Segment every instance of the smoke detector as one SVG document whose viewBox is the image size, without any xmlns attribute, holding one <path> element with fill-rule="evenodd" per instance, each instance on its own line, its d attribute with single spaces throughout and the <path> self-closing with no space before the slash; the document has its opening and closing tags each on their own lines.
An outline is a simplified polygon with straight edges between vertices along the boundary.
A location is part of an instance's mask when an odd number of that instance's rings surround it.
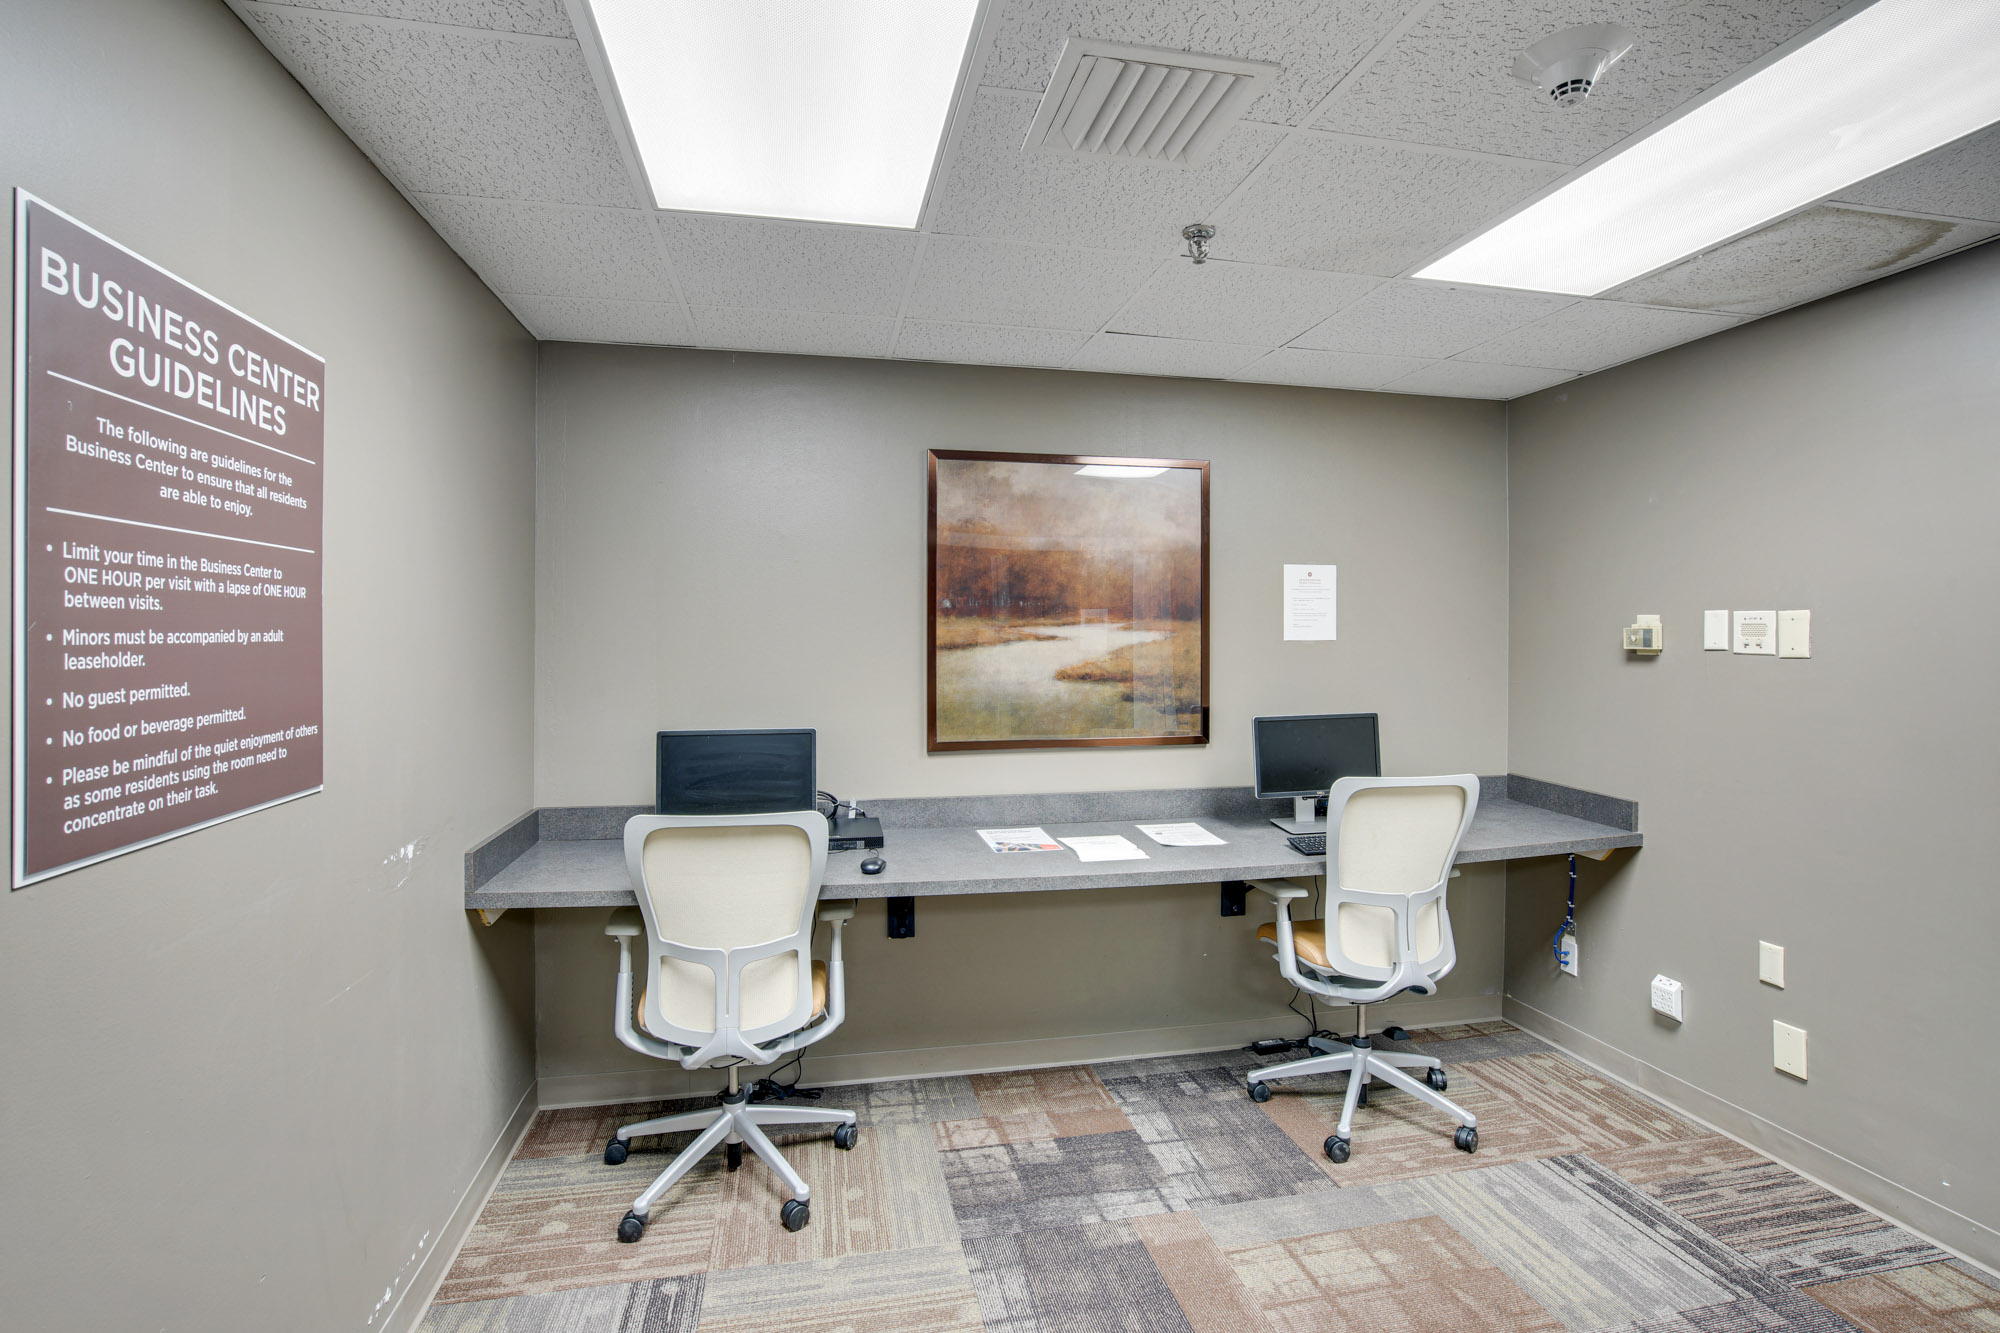
<svg viewBox="0 0 2000 1333">
<path fill-rule="evenodd" d="M 1022 148 L 1026 151 L 1141 162 L 1187 168 L 1201 163 L 1282 68 L 1274 64 L 1072 37 L 1066 42 Z"/>
<path fill-rule="evenodd" d="M 1631 49 L 1634 34 L 1618 24 L 1601 23 L 1576 26 L 1553 34 L 1528 47 L 1513 63 L 1513 78 L 1538 88 L 1553 105 L 1568 106 L 1583 103 L 1607 70 Z"/>
</svg>

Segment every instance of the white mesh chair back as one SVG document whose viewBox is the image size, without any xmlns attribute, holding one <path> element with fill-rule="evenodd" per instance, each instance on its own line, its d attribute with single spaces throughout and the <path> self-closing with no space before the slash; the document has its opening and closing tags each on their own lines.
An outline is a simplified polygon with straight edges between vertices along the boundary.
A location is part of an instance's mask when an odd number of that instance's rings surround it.
<svg viewBox="0 0 2000 1333">
<path fill-rule="evenodd" d="M 734 816 L 635 816 L 624 830 L 627 860 L 649 939 L 641 1022 L 653 1035 L 692 1047 L 730 1046 L 733 1038 L 759 1043 L 804 1028 L 814 1012 L 810 943 L 826 857 L 827 822 L 817 811 Z"/>
<path fill-rule="evenodd" d="M 1328 797 L 1327 952 L 1334 972 L 1366 979 L 1386 980 L 1400 969 L 1416 969 L 1437 978 L 1456 961 L 1444 891 L 1459 845 L 1478 805 L 1478 777 L 1471 775 L 1407 778 L 1346 778 L 1335 784 Z M 1408 901 L 1396 904 L 1382 900 L 1390 894 Z"/>
</svg>

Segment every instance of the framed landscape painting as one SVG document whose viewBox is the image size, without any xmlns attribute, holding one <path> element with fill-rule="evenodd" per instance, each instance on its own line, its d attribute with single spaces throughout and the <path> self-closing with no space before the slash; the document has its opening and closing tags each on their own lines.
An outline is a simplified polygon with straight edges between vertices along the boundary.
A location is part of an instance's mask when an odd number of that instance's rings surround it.
<svg viewBox="0 0 2000 1333">
<path fill-rule="evenodd" d="M 937 450 L 929 454 L 928 742 L 930 751 L 1101 746 L 1204 744 L 1208 739 L 1208 462 Z"/>
</svg>

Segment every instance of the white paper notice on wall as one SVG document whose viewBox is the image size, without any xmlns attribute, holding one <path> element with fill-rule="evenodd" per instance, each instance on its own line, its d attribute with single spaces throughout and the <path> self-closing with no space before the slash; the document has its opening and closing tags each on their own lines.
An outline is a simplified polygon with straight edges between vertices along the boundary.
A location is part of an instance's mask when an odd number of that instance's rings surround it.
<svg viewBox="0 0 2000 1333">
<path fill-rule="evenodd" d="M 1284 603 L 1284 639 L 1288 641 L 1330 641 L 1336 639 L 1336 566 L 1331 564 L 1286 564 L 1283 568 Z"/>
<path fill-rule="evenodd" d="M 1772 610 L 1758 611 L 1735 611 L 1734 616 L 1734 654 L 1776 655 L 1776 612 Z"/>
</svg>

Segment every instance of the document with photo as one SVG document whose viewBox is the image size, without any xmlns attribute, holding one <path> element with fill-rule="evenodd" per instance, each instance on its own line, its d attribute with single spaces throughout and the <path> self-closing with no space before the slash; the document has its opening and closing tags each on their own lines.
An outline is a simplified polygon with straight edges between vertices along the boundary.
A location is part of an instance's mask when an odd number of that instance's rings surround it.
<svg viewBox="0 0 2000 1333">
<path fill-rule="evenodd" d="M 975 830 L 992 851 L 1003 853 L 1048 851 L 1060 851 L 1063 847 L 1039 826 Z"/>
</svg>

